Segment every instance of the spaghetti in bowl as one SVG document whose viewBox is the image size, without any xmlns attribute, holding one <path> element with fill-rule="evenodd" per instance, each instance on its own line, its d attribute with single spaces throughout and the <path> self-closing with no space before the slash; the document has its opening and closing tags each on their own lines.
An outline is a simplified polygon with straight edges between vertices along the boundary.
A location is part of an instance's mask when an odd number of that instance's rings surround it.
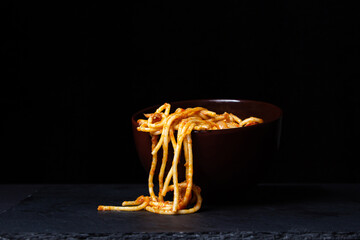
<svg viewBox="0 0 360 240">
<path fill-rule="evenodd" d="M 172 113 L 177 109 L 183 109 L 200 107 L 219 114 L 225 113 L 230 113 L 241 119 L 246 119 L 250 117 L 255 117 L 264 121 L 260 124 L 256 124 L 252 126 L 222 129 L 220 130 L 200 130 L 192 129 L 191 136 L 193 160 L 193 181 L 196 185 L 201 187 L 201 192 L 206 201 L 222 199 L 223 195 L 227 191 L 238 191 L 255 185 L 261 181 L 265 171 L 270 164 L 277 151 L 279 144 L 282 111 L 277 106 L 264 102 L 249 100 L 223 99 L 211 99 L 207 100 L 193 100 L 174 102 L 170 103 Z M 150 113 L 154 113 L 161 105 L 147 108 L 139 111 L 132 116 L 132 126 L 134 139 L 139 158 L 146 171 L 150 172 L 153 161 L 153 144 L 151 134 L 148 132 L 139 131 L 139 119 L 143 119 L 144 115 L 150 117 Z M 185 181 L 186 172 L 184 152 L 179 157 L 178 172 L 179 182 Z M 171 164 L 175 150 L 170 142 L 167 153 L 168 162 L 165 172 L 171 171 Z M 157 165 L 153 171 L 153 176 L 156 176 L 161 172 L 160 167 L 161 163 Z M 163 156 L 162 151 L 158 151 L 157 157 L 160 163 Z M 156 177 L 153 180 L 156 186 L 157 181 Z"/>
</svg>

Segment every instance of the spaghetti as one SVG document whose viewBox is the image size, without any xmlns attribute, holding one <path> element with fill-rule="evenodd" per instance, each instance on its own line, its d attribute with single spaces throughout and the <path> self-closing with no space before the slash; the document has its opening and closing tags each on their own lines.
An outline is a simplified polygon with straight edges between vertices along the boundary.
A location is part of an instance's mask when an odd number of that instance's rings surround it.
<svg viewBox="0 0 360 240">
<path fill-rule="evenodd" d="M 193 183 L 193 158 L 191 132 L 194 130 L 211 130 L 244 127 L 264 122 L 261 118 L 251 117 L 243 120 L 231 113 L 218 114 L 203 107 L 187 108 L 188 109 L 177 108 L 174 113 L 170 113 L 170 104 L 166 103 L 157 109 L 154 113 L 144 114 L 147 119 L 139 119 L 137 130 L 150 133 L 152 145 L 152 162 L 148 179 L 148 184 L 149 196 L 140 196 L 134 201 L 124 201 L 121 206 L 98 206 L 98 210 L 123 211 L 136 211 L 145 209 L 150 212 L 161 214 L 184 214 L 193 213 L 197 211 L 201 208 L 202 198 L 200 193 L 201 189 Z M 162 148 L 163 154 L 162 160 L 158 177 L 159 187 L 159 193 L 155 196 L 153 179 L 158 161 L 158 152 Z M 178 178 L 178 166 L 182 147 L 184 151 L 186 173 L 185 180 L 179 183 Z M 168 149 L 170 141 L 174 150 L 174 155 L 170 169 L 165 176 L 165 171 L 168 160 Z M 164 199 L 169 192 L 173 192 L 173 201 L 168 201 Z"/>
</svg>

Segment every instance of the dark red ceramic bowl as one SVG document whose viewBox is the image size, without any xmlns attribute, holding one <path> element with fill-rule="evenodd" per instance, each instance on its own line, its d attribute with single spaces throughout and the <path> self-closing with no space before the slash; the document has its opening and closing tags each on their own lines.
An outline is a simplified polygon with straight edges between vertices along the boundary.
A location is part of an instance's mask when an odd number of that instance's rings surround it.
<svg viewBox="0 0 360 240">
<path fill-rule="evenodd" d="M 271 163 L 279 147 L 280 130 L 281 126 L 282 110 L 278 107 L 269 103 L 250 100 L 218 99 L 210 99 L 206 100 L 192 100 L 173 102 L 171 103 L 171 112 L 175 111 L 178 107 L 184 108 L 201 106 L 220 114 L 224 112 L 232 113 L 243 119 L 252 116 L 262 118 L 264 123 L 247 127 L 221 130 L 197 131 L 192 131 L 194 165 L 194 183 L 202 188 L 202 193 L 208 197 L 215 197 L 219 194 L 224 194 L 226 190 L 239 191 L 255 185 L 261 181 L 265 171 Z M 144 118 L 144 113 L 153 113 L 160 105 L 147 108 L 135 113 L 132 117 L 133 134 L 136 147 L 140 160 L 146 171 L 149 172 L 152 160 L 150 134 L 137 131 L 137 119 Z M 169 158 L 168 162 L 169 168 L 172 161 L 172 156 L 173 149 L 169 143 Z M 183 158 L 179 165 L 179 176 L 184 176 Z M 158 168 L 161 163 L 161 154 L 162 150 L 160 150 Z M 154 180 L 157 179 L 158 169 L 155 174 Z"/>
</svg>

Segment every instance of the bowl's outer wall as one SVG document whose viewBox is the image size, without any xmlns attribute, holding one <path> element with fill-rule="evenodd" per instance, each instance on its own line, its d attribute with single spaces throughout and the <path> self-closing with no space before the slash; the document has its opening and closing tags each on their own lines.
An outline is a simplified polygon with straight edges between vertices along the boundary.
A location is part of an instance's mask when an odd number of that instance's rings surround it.
<svg viewBox="0 0 360 240">
<path fill-rule="evenodd" d="M 221 188 L 224 190 L 233 190 L 246 188 L 260 182 L 265 172 L 271 164 L 278 150 L 279 146 L 282 111 L 277 107 L 267 103 L 248 100 L 196 100 L 171 103 L 173 112 L 178 106 L 183 108 L 201 106 L 218 113 L 228 112 L 236 115 L 243 119 L 250 116 L 259 117 L 264 119 L 264 123 L 249 127 L 226 130 L 200 131 L 194 131 L 192 134 L 194 161 L 194 183 L 200 186 L 204 194 L 210 194 L 215 190 Z M 137 126 L 136 119 L 143 118 L 143 113 L 150 113 L 155 111 L 157 106 L 147 109 L 143 112 L 139 112 L 133 116 L 132 123 L 134 139 L 139 158 L 146 171 L 150 170 L 152 159 L 150 134 L 137 131 Z M 171 164 L 173 156 L 173 150 L 170 143 L 169 147 L 168 170 Z M 179 176 L 184 176 L 185 171 L 183 165 L 184 161 L 183 156 L 179 166 Z M 160 150 L 158 157 L 158 167 L 154 179 L 156 181 L 159 167 L 162 157 L 162 150 Z"/>
</svg>

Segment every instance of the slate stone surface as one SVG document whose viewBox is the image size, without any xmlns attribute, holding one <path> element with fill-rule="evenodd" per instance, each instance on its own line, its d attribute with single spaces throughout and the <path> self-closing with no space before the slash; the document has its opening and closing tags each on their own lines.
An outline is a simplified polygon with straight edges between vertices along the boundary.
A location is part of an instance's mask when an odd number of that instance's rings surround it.
<svg viewBox="0 0 360 240">
<path fill-rule="evenodd" d="M 45 184 L 39 185 L 41 184 L 0 184 L 0 214 L 4 211 L 11 207 L 16 205 L 22 200 L 35 191 L 43 187 L 44 185 Z"/>
<path fill-rule="evenodd" d="M 287 234 L 294 237 L 308 234 L 307 240 L 312 236 L 323 236 L 327 234 L 328 238 L 352 239 L 360 234 L 360 184 L 344 184 L 274 185 L 268 184 L 259 186 L 255 189 L 242 195 L 237 202 L 232 202 L 233 195 L 226 195 L 230 204 L 207 204 L 205 198 L 203 208 L 197 213 L 189 215 L 163 216 L 144 211 L 136 212 L 98 212 L 96 209 L 99 204 L 120 204 L 124 200 L 131 200 L 142 194 L 147 194 L 147 185 L 52 185 L 46 186 L 25 199 L 16 206 L 0 214 L 0 238 L 21 236 L 21 234 L 40 233 L 49 237 L 71 236 L 71 233 L 82 234 L 95 239 L 104 236 L 134 237 L 148 236 L 142 239 L 154 239 L 160 233 L 175 237 L 184 234 L 191 237 L 195 234 L 205 234 L 225 237 L 215 239 L 231 239 L 231 235 L 247 239 L 243 236 L 260 236 L 270 239 L 282 239 Z"/>
<path fill-rule="evenodd" d="M 200 239 L 209 240 L 217 240 L 234 239 L 251 240 L 255 239 L 262 240 L 278 240 L 282 239 L 301 240 L 329 240 L 333 239 L 342 240 L 356 240 L 360 239 L 360 233 L 354 233 L 332 232 L 328 233 L 318 232 L 307 232 L 303 233 L 299 232 L 193 232 L 182 232 L 176 233 L 172 232 L 154 233 L 149 233 L 142 232 L 138 233 L 17 233 L 0 234 L 0 240 L 21 239 L 41 239 L 50 240 L 69 239 L 73 240 L 80 239 L 98 240 L 113 239 L 141 239 L 145 240 L 174 239 L 185 239 L 196 240 Z"/>
</svg>

